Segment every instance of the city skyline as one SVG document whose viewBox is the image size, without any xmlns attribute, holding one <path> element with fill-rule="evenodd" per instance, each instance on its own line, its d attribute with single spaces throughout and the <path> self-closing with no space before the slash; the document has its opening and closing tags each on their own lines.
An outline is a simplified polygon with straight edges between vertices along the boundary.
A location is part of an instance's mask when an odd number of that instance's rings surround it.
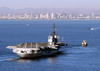
<svg viewBox="0 0 100 71">
<path fill-rule="evenodd" d="M 62 13 L 58 13 L 54 14 L 53 12 L 50 14 L 49 13 L 41 14 L 43 13 L 39 14 L 34 13 L 26 14 L 28 13 L 20 14 L 0 14 L 0 20 L 100 20 L 100 14 L 93 14 L 95 13 L 87 14 L 81 14 L 83 13 L 77 14 L 70 14 Z"/>
<path fill-rule="evenodd" d="M 53 7 L 62 8 L 89 8 L 96 9 L 100 9 L 100 3 L 99 5 L 100 1 L 100 0 L 4 0 L 0 2 L 0 7 L 8 7 L 14 9 L 20 9 L 29 7 L 34 8 L 55 8 Z"/>
</svg>

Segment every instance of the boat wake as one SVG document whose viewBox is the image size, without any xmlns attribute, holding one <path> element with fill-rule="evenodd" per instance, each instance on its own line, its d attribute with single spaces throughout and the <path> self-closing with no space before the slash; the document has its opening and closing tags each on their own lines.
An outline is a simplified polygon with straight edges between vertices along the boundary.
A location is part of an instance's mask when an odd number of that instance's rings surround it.
<svg viewBox="0 0 100 71">
<path fill-rule="evenodd" d="M 7 57 L 0 57 L 0 62 L 8 60 Z"/>
<path fill-rule="evenodd" d="M 9 60 L 9 56 L 3 56 L 5 55 L 1 56 L 0 57 L 0 62 L 11 60 L 10 58 Z M 14 56 L 10 57 L 11 58 Z"/>
<path fill-rule="evenodd" d="M 95 28 L 89 29 L 92 30 L 96 30 L 100 29 L 100 27 Z"/>
</svg>

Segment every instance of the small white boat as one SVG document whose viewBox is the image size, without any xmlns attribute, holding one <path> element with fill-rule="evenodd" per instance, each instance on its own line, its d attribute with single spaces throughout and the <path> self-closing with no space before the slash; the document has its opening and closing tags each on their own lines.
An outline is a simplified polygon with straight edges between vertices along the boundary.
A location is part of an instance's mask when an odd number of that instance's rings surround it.
<svg viewBox="0 0 100 71">
<path fill-rule="evenodd" d="M 94 30 L 92 27 L 90 30 Z"/>
</svg>

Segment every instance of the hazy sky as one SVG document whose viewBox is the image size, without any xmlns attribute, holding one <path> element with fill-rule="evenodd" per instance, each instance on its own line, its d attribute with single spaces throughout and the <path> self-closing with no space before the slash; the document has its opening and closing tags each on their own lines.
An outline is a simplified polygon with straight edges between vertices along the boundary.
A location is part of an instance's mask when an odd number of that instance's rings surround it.
<svg viewBox="0 0 100 71">
<path fill-rule="evenodd" d="M 0 7 L 9 7 L 13 9 L 18 9 L 30 7 L 35 8 L 50 8 L 54 7 L 61 8 L 91 8 L 100 9 L 100 0 L 0 0 Z"/>
</svg>

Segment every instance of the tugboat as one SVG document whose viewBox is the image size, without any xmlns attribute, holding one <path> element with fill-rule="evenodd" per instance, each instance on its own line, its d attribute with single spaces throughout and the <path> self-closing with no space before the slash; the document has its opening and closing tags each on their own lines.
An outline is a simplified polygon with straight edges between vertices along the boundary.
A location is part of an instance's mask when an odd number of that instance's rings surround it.
<svg viewBox="0 0 100 71">
<path fill-rule="evenodd" d="M 12 51 L 20 56 L 20 57 L 25 58 L 36 57 L 44 55 L 50 55 L 56 53 L 57 53 L 57 51 L 62 47 L 60 46 L 65 46 L 69 45 L 64 43 L 66 42 L 58 42 L 59 36 L 56 35 L 55 28 L 55 23 L 53 27 L 53 32 L 51 34 L 48 38 L 48 42 L 42 43 L 24 43 L 18 44 L 14 46 L 8 46 L 5 48 L 12 49 L 14 50 Z"/>
<path fill-rule="evenodd" d="M 87 41 L 85 40 L 83 40 L 81 46 L 87 46 Z"/>
</svg>

